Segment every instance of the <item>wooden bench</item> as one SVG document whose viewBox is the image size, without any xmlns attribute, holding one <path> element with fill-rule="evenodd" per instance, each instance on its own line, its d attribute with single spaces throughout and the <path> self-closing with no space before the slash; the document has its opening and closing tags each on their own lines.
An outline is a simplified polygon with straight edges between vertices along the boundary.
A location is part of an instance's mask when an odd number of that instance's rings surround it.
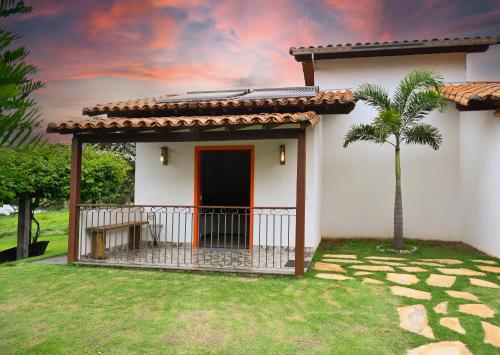
<svg viewBox="0 0 500 355">
<path fill-rule="evenodd" d="M 92 259 L 105 259 L 106 255 L 106 233 L 109 231 L 116 231 L 121 229 L 128 228 L 128 249 L 139 249 L 141 240 L 141 226 L 150 223 L 147 221 L 133 221 L 133 222 L 110 224 L 103 226 L 87 228 L 87 231 L 91 233 L 91 255 Z"/>
</svg>

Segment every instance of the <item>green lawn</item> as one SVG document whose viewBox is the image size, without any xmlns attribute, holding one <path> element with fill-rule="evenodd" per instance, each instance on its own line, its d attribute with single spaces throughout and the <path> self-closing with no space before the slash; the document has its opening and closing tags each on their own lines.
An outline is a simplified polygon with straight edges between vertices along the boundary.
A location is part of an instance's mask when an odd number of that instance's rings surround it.
<svg viewBox="0 0 500 355">
<path fill-rule="evenodd" d="M 396 306 L 421 303 L 426 306 L 436 340 L 460 340 L 475 354 L 498 354 L 498 348 L 483 343 L 483 331 L 478 317 L 461 314 L 456 311 L 458 303 L 472 303 L 448 298 L 442 289 L 432 288 L 433 301 L 417 301 L 391 295 L 387 280 L 385 285 L 370 286 L 360 283 L 362 277 L 346 281 L 334 281 L 315 278 L 315 271 L 311 269 L 304 278 L 264 276 L 244 276 L 235 274 L 153 271 L 110 268 L 39 264 L 23 261 L 0 266 L 0 349 L 2 354 L 117 353 L 260 353 L 405 354 L 406 350 L 433 341 L 399 328 Z M 420 249 L 408 258 L 454 258 L 466 261 L 459 266 L 477 270 L 469 260 L 486 257 L 464 246 L 409 241 Z M 376 251 L 377 241 L 344 241 L 322 244 L 314 260 L 319 260 L 324 253 L 356 254 L 360 258 L 371 255 L 384 255 Z M 454 289 L 472 292 L 498 313 L 489 322 L 500 326 L 500 290 L 470 286 L 465 277 L 458 276 Z M 458 317 L 468 334 L 460 335 L 439 325 L 439 318 L 431 308 L 446 298 L 450 303 L 449 317 Z M 412 288 L 430 291 L 430 287 L 421 282 Z M 368 277 L 384 280 L 385 273 L 376 273 Z M 490 273 L 485 279 L 498 283 L 498 278 Z M 415 274 L 424 281 L 429 273 Z M 356 271 L 345 267 L 350 277 Z"/>
<path fill-rule="evenodd" d="M 49 211 L 36 214 L 36 218 L 40 222 L 41 228 L 41 235 L 39 241 L 46 240 L 50 241 L 44 256 L 32 258 L 30 260 L 36 260 L 42 258 L 63 254 L 67 252 L 67 238 L 68 216 L 68 210 L 63 210 L 59 211 Z M 0 251 L 16 246 L 17 242 L 17 215 L 12 216 L 0 216 Z M 35 228 L 35 224 L 33 224 L 33 228 Z"/>
</svg>

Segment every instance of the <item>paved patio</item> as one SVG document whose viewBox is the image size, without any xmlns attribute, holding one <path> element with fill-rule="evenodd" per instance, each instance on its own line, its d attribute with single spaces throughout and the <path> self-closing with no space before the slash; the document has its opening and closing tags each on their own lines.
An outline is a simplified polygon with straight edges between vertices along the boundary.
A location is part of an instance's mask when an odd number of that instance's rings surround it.
<svg viewBox="0 0 500 355">
<path fill-rule="evenodd" d="M 142 247 L 141 249 L 115 248 L 107 252 L 104 259 L 97 260 L 91 259 L 88 254 L 80 257 L 79 263 L 84 264 L 114 265 L 136 267 L 197 270 L 212 270 L 232 272 L 241 272 L 265 274 L 294 274 L 295 268 L 294 258 L 295 252 L 294 248 L 280 247 L 260 247 L 256 246 L 251 250 L 247 249 L 213 248 L 195 248 L 189 243 L 168 243 L 156 247 L 150 246 Z M 305 248 L 305 272 L 314 254 L 313 248 Z"/>
</svg>

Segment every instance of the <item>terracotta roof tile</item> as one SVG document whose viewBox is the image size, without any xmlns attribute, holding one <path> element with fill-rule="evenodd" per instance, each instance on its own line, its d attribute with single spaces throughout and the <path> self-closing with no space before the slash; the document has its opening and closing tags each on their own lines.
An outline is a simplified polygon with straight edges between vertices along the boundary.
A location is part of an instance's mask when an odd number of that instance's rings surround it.
<svg viewBox="0 0 500 355">
<path fill-rule="evenodd" d="M 117 115 L 121 113 L 127 113 L 153 110 L 154 111 L 165 111 L 201 109 L 236 108 L 279 107 L 309 106 L 346 104 L 355 102 L 354 96 L 350 90 L 336 90 L 332 91 L 319 91 L 314 97 L 292 97 L 269 99 L 224 99 L 200 101 L 194 102 L 186 101 L 161 103 L 160 101 L 167 97 L 171 97 L 174 95 L 168 95 L 157 97 L 125 101 L 103 104 L 99 104 L 92 107 L 83 109 L 83 114 L 91 116 L 95 115 L 113 113 L 113 115 Z"/>
<path fill-rule="evenodd" d="M 135 118 L 112 117 L 100 118 L 89 118 L 76 121 L 71 120 L 57 124 L 50 122 L 46 131 L 50 133 L 69 133 L 75 131 L 81 131 L 99 129 L 111 129 L 152 128 L 185 127 L 202 126 L 248 125 L 253 124 L 286 123 L 293 123 L 308 122 L 312 125 L 317 124 L 321 118 L 314 112 L 310 111 L 301 113 L 273 113 L 242 115 L 204 116 L 183 116 L 161 117 Z"/>
<path fill-rule="evenodd" d="M 463 106 L 468 106 L 471 101 L 489 101 L 500 105 L 500 82 L 465 82 L 467 83 L 446 84 L 441 90 L 441 94 L 447 99 Z"/>
<path fill-rule="evenodd" d="M 351 43 L 321 46 L 295 47 L 291 47 L 289 52 L 298 61 L 308 61 L 312 60 L 312 53 L 315 60 L 325 59 L 348 58 L 379 56 L 404 55 L 417 54 L 457 52 L 479 52 L 487 50 L 490 45 L 500 44 L 500 36 L 489 36 L 483 37 L 477 36 L 475 37 L 453 38 L 439 38 L 416 40 L 406 40 L 387 42 L 371 42 L 351 44 Z"/>
</svg>

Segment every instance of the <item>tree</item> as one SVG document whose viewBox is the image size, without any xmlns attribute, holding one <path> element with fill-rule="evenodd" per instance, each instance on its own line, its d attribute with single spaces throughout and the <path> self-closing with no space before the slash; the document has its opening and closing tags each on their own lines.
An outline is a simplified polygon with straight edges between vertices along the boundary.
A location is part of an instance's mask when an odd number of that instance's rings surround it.
<svg viewBox="0 0 500 355">
<path fill-rule="evenodd" d="M 127 162 L 130 168 L 128 171 L 127 177 L 122 192 L 122 197 L 123 201 L 127 204 L 131 202 L 133 198 L 135 179 L 134 181 L 135 173 L 136 143 L 130 143 L 126 142 L 124 143 L 98 143 L 93 145 L 94 148 L 99 151 L 107 151 L 115 153 L 122 156 Z"/>
<path fill-rule="evenodd" d="M 442 77 L 430 70 L 420 69 L 411 72 L 401 81 L 392 99 L 385 89 L 375 84 L 362 84 L 355 92 L 355 97 L 366 102 L 377 110 L 378 114 L 370 124 L 354 124 L 345 135 L 343 145 L 344 149 L 352 143 L 359 141 L 367 141 L 382 144 L 386 143 L 392 145 L 395 151 L 395 181 L 396 185 L 395 192 L 394 217 L 394 246 L 396 250 L 404 249 L 403 226 L 403 214 L 401 190 L 401 175 L 400 152 L 402 143 L 427 145 L 437 151 L 442 143 L 442 136 L 437 128 L 428 123 L 421 122 L 429 113 L 435 110 L 444 111 L 446 107 L 446 102 L 438 92 L 443 85 Z"/>
<path fill-rule="evenodd" d="M 97 150 L 91 146 L 85 146 L 83 153 L 82 179 L 81 196 L 82 201 L 93 203 L 112 203 L 123 202 L 123 192 L 126 186 L 129 173 L 131 169 L 130 165 L 122 155 L 105 150 Z"/>
<path fill-rule="evenodd" d="M 5 196 L 0 202 L 12 204 L 19 206 L 18 221 L 18 258 L 28 257 L 27 250 L 30 243 L 36 243 L 40 233 L 40 225 L 36 219 L 34 212 L 39 207 L 49 205 L 59 199 L 65 199 L 69 198 L 70 174 L 70 161 L 71 151 L 68 145 L 57 144 L 53 145 L 45 145 L 35 148 L 20 148 L 16 149 L 0 148 L 0 165 L 12 173 L 8 182 L 0 181 L 10 192 L 10 196 Z M 96 151 L 93 147 L 89 146 L 84 149 L 83 156 L 82 179 L 82 201 L 95 203 L 99 202 L 108 203 L 114 203 L 121 202 L 120 198 L 130 166 L 121 155 L 106 151 Z M 31 229 L 32 221 L 37 226 L 34 234 Z"/>
<path fill-rule="evenodd" d="M 16 147 L 24 145 L 35 146 L 43 140 L 43 135 L 35 132 L 40 126 L 39 115 L 36 103 L 28 97 L 32 92 L 45 86 L 42 82 L 34 80 L 30 77 L 38 72 L 38 67 L 24 62 L 30 52 L 24 47 L 10 48 L 13 42 L 21 37 L 0 28 L 0 147 Z M 5 17 L 16 14 L 31 12 L 31 7 L 25 6 L 23 1 L 9 0 L 0 0 L 0 17 Z"/>
<path fill-rule="evenodd" d="M 28 98 L 30 93 L 43 87 L 43 83 L 39 81 L 34 81 L 30 78 L 39 70 L 35 66 L 27 64 L 23 61 L 29 54 L 25 47 L 10 48 L 12 43 L 21 37 L 0 28 L 0 147 L 6 147 L 35 146 L 44 141 L 41 134 L 36 132 L 40 125 L 38 110 L 34 101 Z M 0 18 L 16 14 L 31 12 L 31 7 L 25 6 L 23 1 L 11 0 L 0 0 Z M 4 166 L 0 166 L 0 199 L 13 196 L 5 186 L 9 187 L 12 182 L 12 174 Z"/>
</svg>

